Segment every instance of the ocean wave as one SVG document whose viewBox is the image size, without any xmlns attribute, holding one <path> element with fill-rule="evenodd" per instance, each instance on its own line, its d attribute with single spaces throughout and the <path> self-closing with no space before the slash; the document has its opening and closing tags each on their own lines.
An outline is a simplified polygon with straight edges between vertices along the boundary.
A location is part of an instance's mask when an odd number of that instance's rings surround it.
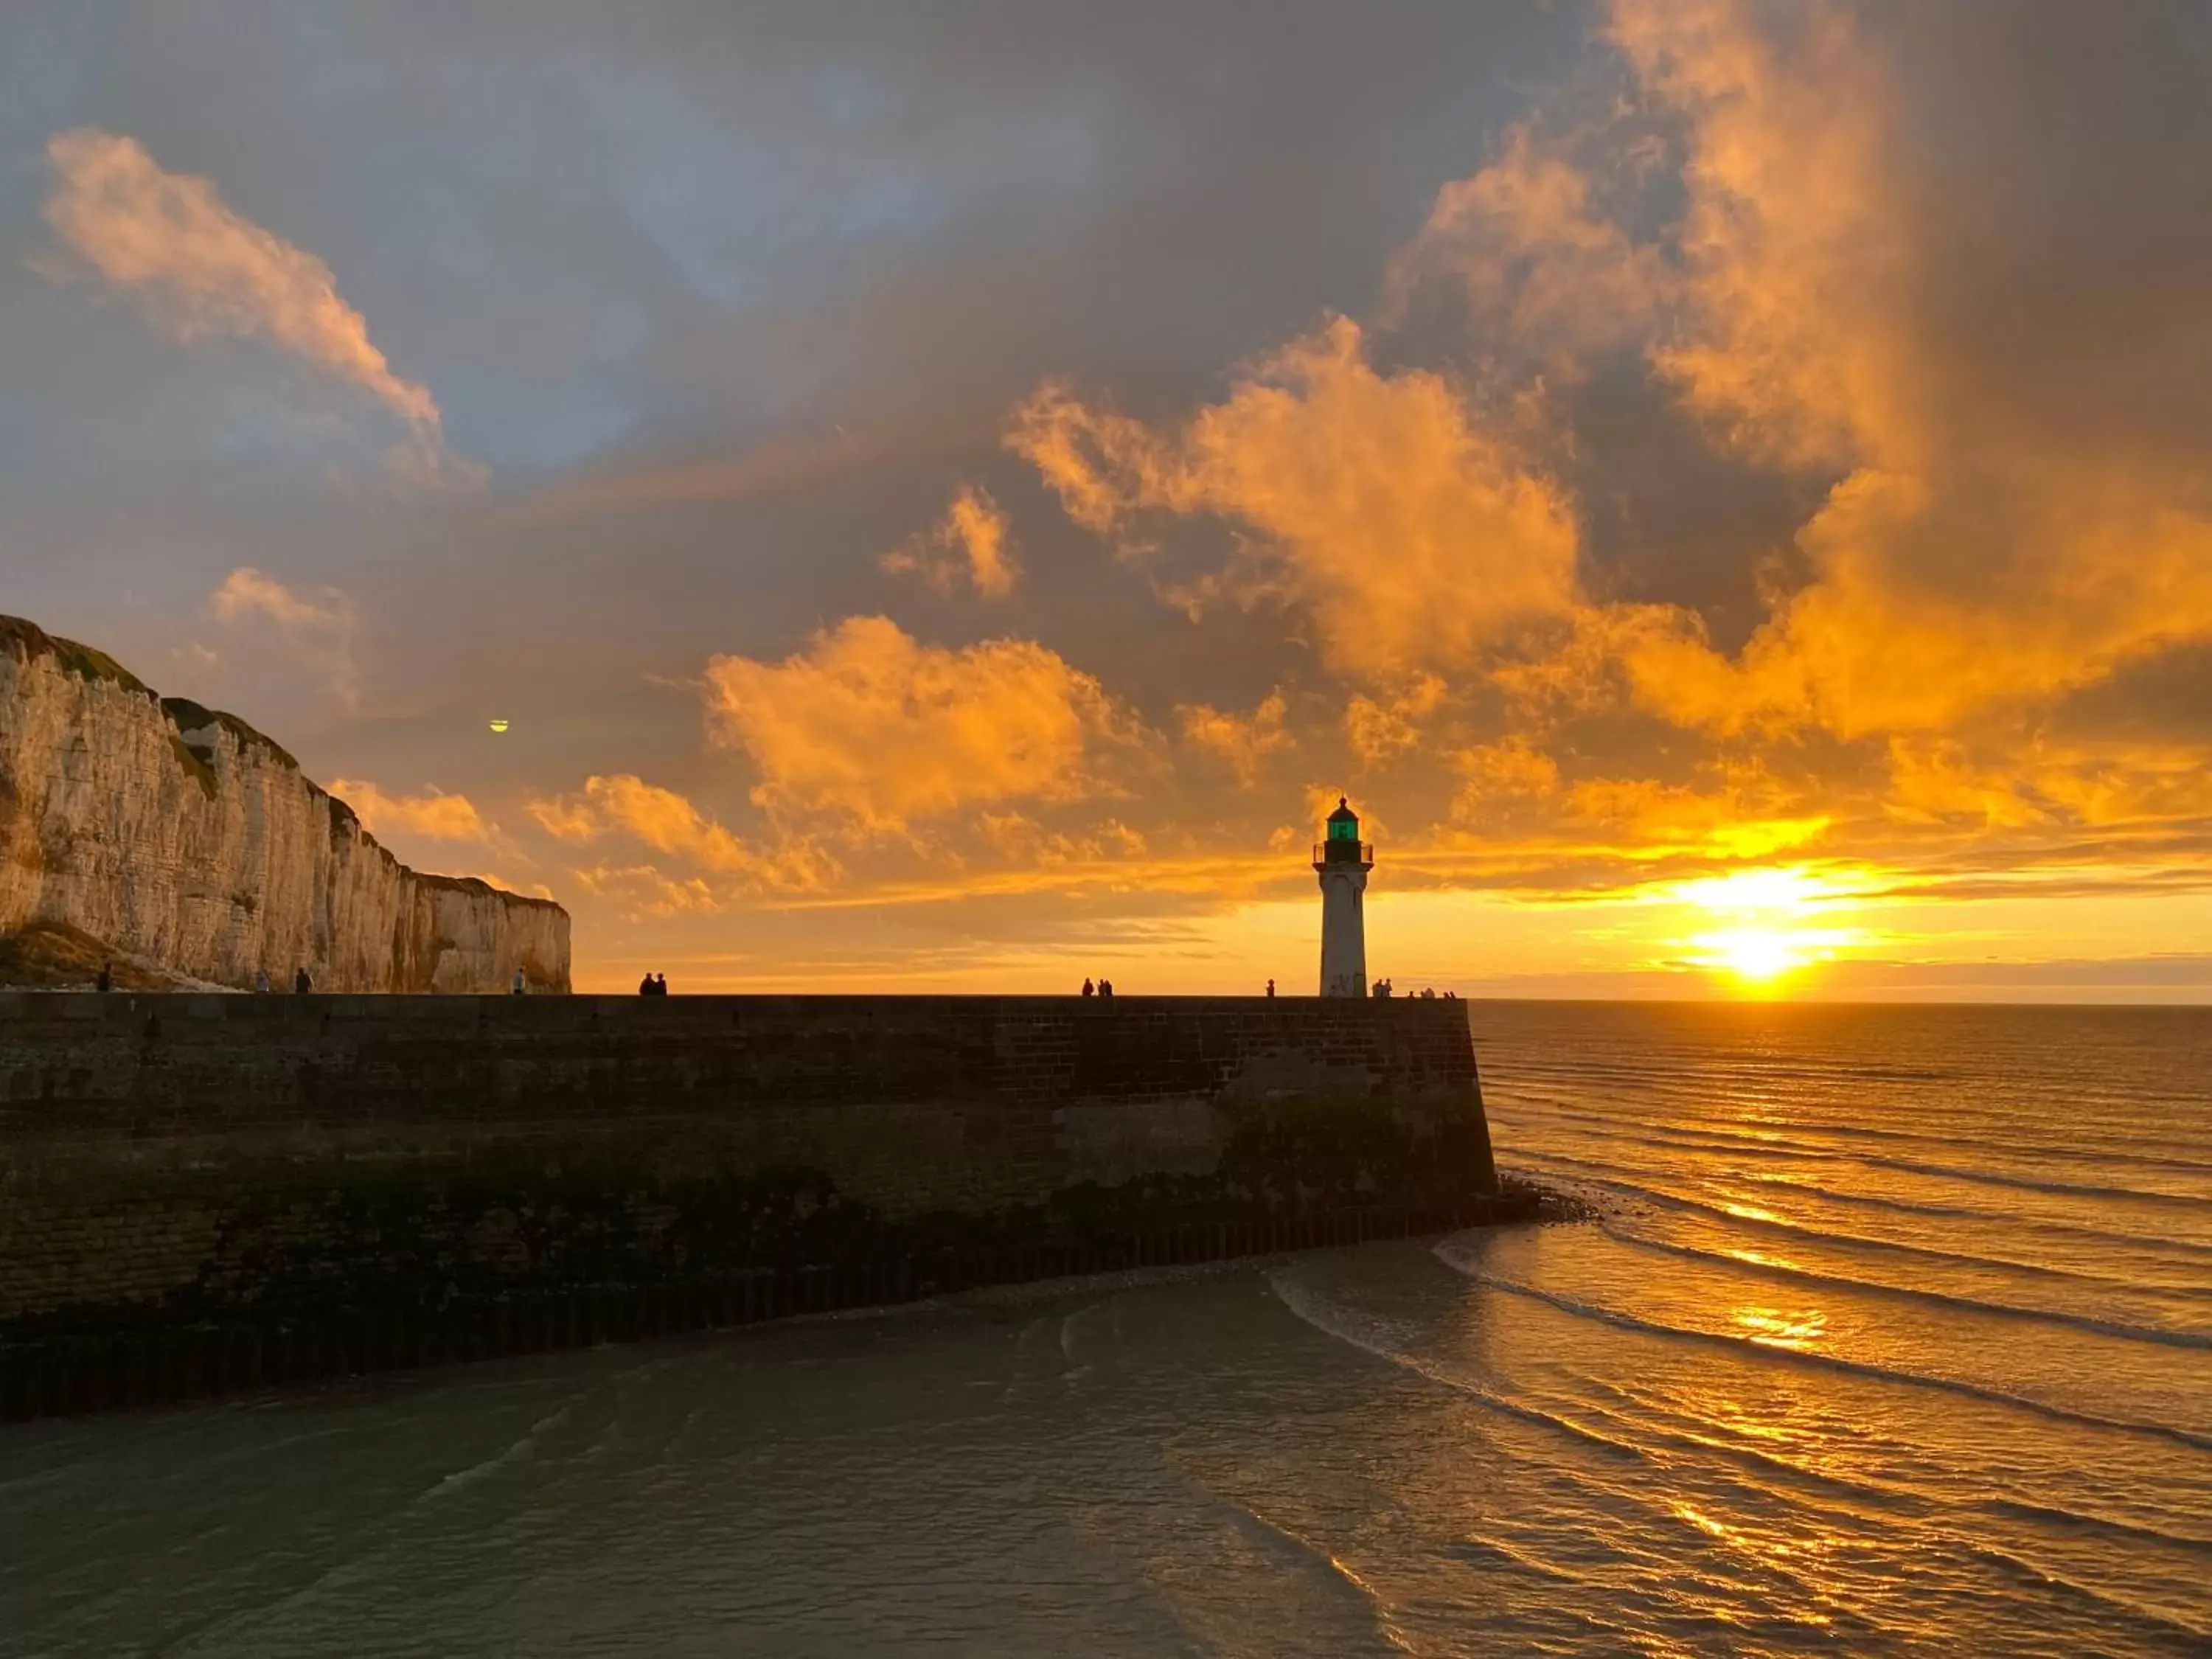
<svg viewBox="0 0 2212 1659">
<path fill-rule="evenodd" d="M 1482 1405 L 1536 1426 L 1565 1432 L 1607 1454 L 1625 1460 L 1649 1463 L 1654 1461 L 1647 1449 L 1601 1433 L 1567 1418 L 1510 1399 L 1429 1364 L 1398 1345 L 1382 1340 L 1381 1333 L 1389 1328 L 1384 1322 L 1357 1316 L 1352 1311 L 1314 1293 L 1287 1273 L 1279 1271 L 1268 1276 L 1269 1287 L 1280 1304 L 1309 1327 L 1394 1366 L 1408 1370 L 1440 1387 L 1478 1401 Z"/>
<path fill-rule="evenodd" d="M 2016 1230 L 2045 1230 L 2109 1243 L 2120 1243 L 2154 1253 L 2172 1252 L 2212 1260 L 2212 1243 L 2117 1231 L 2041 1215 L 2029 1217 L 1984 1208 L 1927 1203 L 1871 1194 L 1846 1192 L 1805 1182 L 1780 1184 L 1776 1191 L 1835 1203 L 1911 1215 L 1961 1220 Z M 1601 1171 L 1614 1183 L 1652 1196 L 1689 1201 L 1635 1178 L 1638 1173 L 1608 1162 L 1546 1149 L 1525 1146 L 1514 1149 L 1514 1156 L 1536 1160 L 1539 1164 L 1565 1163 L 1578 1169 Z M 1755 1219 L 1720 1210 L 1732 1220 L 1752 1221 Z"/>
<path fill-rule="evenodd" d="M 1708 1263 L 1732 1271 L 1767 1273 L 1881 1296 L 2010 1319 L 2057 1324 L 2102 1336 L 2191 1349 L 2212 1349 L 2212 1332 L 2175 1330 L 2106 1321 L 2046 1308 L 2029 1307 L 1814 1270 L 1772 1261 L 1749 1261 L 1726 1253 L 1658 1239 L 1623 1229 L 1610 1220 L 1599 1224 L 1608 1236 L 1627 1245 Z"/>
<path fill-rule="evenodd" d="M 2130 1545 L 2166 1545 L 2186 1553 L 2212 1555 L 2212 1534 L 2168 1531 L 2140 1520 L 2128 1520 L 2021 1497 L 1990 1497 L 1985 1490 L 1986 1476 L 1919 1454 L 1921 1462 L 1932 1462 L 1940 1474 L 1959 1476 L 1964 1490 L 1955 1496 L 1921 1485 L 1902 1485 L 1862 1472 L 1848 1478 L 1759 1447 L 1722 1438 L 1723 1426 L 1686 1412 L 1666 1395 L 1585 1373 L 1579 1380 L 1635 1407 L 1640 1429 L 1672 1444 L 1717 1455 L 1738 1465 L 1793 1477 L 1815 1486 L 1840 1488 L 1888 1514 L 1903 1514 L 1917 1519 L 1996 1516 L 2071 1534 L 2088 1534 Z"/>
<path fill-rule="evenodd" d="M 2177 1534 L 2142 1523 L 2086 1514 L 2069 1508 L 2007 1498 L 1986 1498 L 1966 1507 L 1996 1516 L 2020 1520 L 2059 1530 L 2087 1532 L 2126 1543 L 2169 1547 L 2212 1559 L 2212 1536 L 2191 1534 Z"/>
<path fill-rule="evenodd" d="M 2044 1180 L 1989 1170 L 1932 1164 L 1873 1154 L 1852 1154 L 1863 1164 L 1912 1173 L 2056 1195 L 2184 1204 L 2201 1208 L 2212 1207 L 2212 1200 L 2189 1195 L 2132 1188 L 2116 1188 Z"/>
<path fill-rule="evenodd" d="M 1784 1481 L 1888 1516 L 1924 1516 L 1936 1509 L 1951 1507 L 1948 1501 L 1917 1489 L 1871 1478 L 1847 1476 L 1792 1461 L 1766 1450 L 1644 1421 L 1632 1425 L 1636 1431 L 1658 1443 L 1650 1446 L 1556 1411 L 1504 1395 L 1425 1359 L 1395 1340 L 1393 1326 L 1317 1294 L 1284 1268 L 1269 1276 L 1270 1288 L 1285 1308 L 1311 1328 L 1480 1407 L 1534 1427 L 1563 1434 L 1618 1462 L 1663 1472 L 1681 1455 L 1717 1458 L 1756 1479 Z M 1806 1502 L 1802 1491 L 1790 1495 L 1794 1502 Z M 1614 1414 L 1598 1407 L 1599 1414 L 1610 1419 Z"/>
<path fill-rule="evenodd" d="M 1475 1265 L 1448 1238 L 1434 1247 L 1437 1257 L 1474 1283 L 1547 1304 L 1566 1315 L 1634 1332 L 1725 1347 L 1747 1357 L 1803 1365 L 1946 1392 L 2087 1427 L 2163 1439 L 2199 1451 L 2212 1452 L 2212 1435 L 2167 1425 L 2103 1416 L 1949 1377 L 1758 1342 L 1729 1334 L 1649 1319 L 1522 1283 Z"/>
<path fill-rule="evenodd" d="M 1598 1140 L 1690 1152 L 1717 1152 L 1760 1158 L 1826 1162 L 1850 1161 L 1940 1176 L 2013 1182 L 2060 1194 L 2136 1196 L 2212 1203 L 2212 1198 L 2142 1187 L 2114 1187 L 1990 1174 L 1984 1163 L 1926 1163 L 1883 1155 L 1850 1144 L 1857 1139 L 1959 1152 L 1964 1158 L 1985 1160 L 1992 1153 L 2027 1163 L 2058 1163 L 2068 1166 L 2110 1163 L 2182 1177 L 2212 1173 L 2212 1164 L 2180 1157 L 2156 1156 L 2083 1145 L 2063 1147 L 1968 1137 L 1936 1136 L 1847 1125 L 1800 1126 L 1789 1135 L 1749 1134 L 1731 1125 L 1641 1121 L 1548 1105 L 1518 1120 L 1536 1130 L 1561 1122 L 1591 1126 L 1599 1131 Z M 1510 1104 L 1487 1106 L 1494 1127 L 1515 1128 L 1517 1115 Z"/>
<path fill-rule="evenodd" d="M 2092 1615 L 2100 1629 L 2108 1632 L 2116 1626 L 2131 1627 L 2137 1633 L 2162 1639 L 2180 1636 L 2194 1645 L 2212 1634 L 2212 1626 L 2175 1619 L 2169 1613 L 2112 1591 L 2097 1589 L 1981 1540 L 1960 1539 L 1954 1541 L 1962 1549 L 2033 1589 L 2054 1591 Z"/>
<path fill-rule="evenodd" d="M 1945 1249 L 1936 1246 L 1828 1230 L 1778 1218 L 1747 1216 L 1716 1203 L 1627 1182 L 1602 1182 L 1589 1176 L 1580 1180 L 1656 1206 L 1690 1211 L 1728 1225 L 1760 1230 L 1815 1245 L 1831 1245 L 1850 1249 L 1893 1253 L 1942 1263 L 1996 1268 L 2009 1273 L 2067 1281 L 2107 1290 L 2140 1288 L 2142 1280 L 2021 1261 L 2012 1257 Z M 2212 1294 L 2212 1286 L 2159 1285 L 2157 1288 L 2195 1295 Z"/>
<path fill-rule="evenodd" d="M 2202 1158 L 2202 1142 L 2133 1134 L 2117 1145 L 2078 1125 L 2063 1143 L 2019 1140 L 1984 1133 L 1941 1134 L 1841 1121 L 1791 1122 L 1784 1135 L 1764 1125 L 1759 1136 L 1746 1135 L 1741 1118 L 1707 1118 L 1692 1113 L 1661 1121 L 1577 1108 L 1589 1098 L 1586 1091 L 1533 1091 L 1516 1085 L 1486 1087 L 1486 1105 L 1492 1117 L 1509 1121 L 1524 1109 L 1531 1122 L 1540 1126 L 1555 1121 L 1592 1124 L 1616 1133 L 1624 1126 L 1708 1135 L 1727 1143 L 1783 1144 L 1844 1157 L 1855 1143 L 1871 1141 L 1954 1150 L 1980 1158 L 1991 1153 L 2027 1159 L 2084 1158 L 2191 1174 L 2212 1172 L 2212 1162 Z M 1674 1099 L 1701 1104 L 1734 1087 L 1733 1077 L 1716 1077 L 1700 1085 L 1653 1091 L 1644 1079 L 1636 1091 L 1641 1100 Z M 1819 1137 L 1812 1143 L 1797 1138 Z"/>
<path fill-rule="evenodd" d="M 445 1475 L 420 1494 L 416 1501 L 432 1501 L 448 1492 L 464 1489 L 501 1470 L 535 1457 L 543 1436 L 568 1422 L 577 1400 L 571 1398 L 549 1414 L 532 1423 L 524 1434 L 498 1453 Z"/>
<path fill-rule="evenodd" d="M 1849 1475 L 1723 1437 L 1723 1426 L 1692 1418 L 1677 1424 L 1674 1408 L 1640 1395 L 1623 1395 L 1640 1413 L 1632 1420 L 1601 1405 L 1591 1407 L 1603 1425 L 1505 1395 L 1417 1355 L 1395 1325 L 1328 1298 L 1298 1280 L 1293 1266 L 1270 1275 L 1269 1286 L 1283 1307 L 1310 1328 L 1446 1391 L 1521 1423 L 1560 1433 L 1614 1460 L 1664 1474 L 1685 1457 L 1708 1459 L 1753 1482 L 1745 1492 L 1802 1504 L 1845 1504 L 1845 1513 L 1881 1526 L 1907 1521 L 1964 1528 L 1976 1516 L 2010 1520 L 2046 1531 L 2094 1535 L 2126 1547 L 2160 1546 L 2212 1559 L 2212 1540 L 2023 1498 L 1953 1495 L 1859 1472 Z M 1962 1474 L 1963 1471 L 1944 1467 L 1942 1474 Z M 1961 1532 L 1961 1547 L 1975 1547 Z"/>
<path fill-rule="evenodd" d="M 1848 1253 L 1885 1254 L 1950 1267 L 1996 1270 L 2009 1275 L 2076 1285 L 2103 1294 L 2152 1291 L 2158 1295 L 2212 1303 L 2212 1284 L 2145 1279 L 2139 1273 L 2122 1277 L 2024 1261 L 2009 1256 L 1950 1250 L 1935 1246 L 1818 1227 L 1776 1217 L 1751 1217 L 1715 1203 L 1632 1182 L 1501 1166 L 1507 1172 L 1536 1176 L 1602 1216 L 1614 1213 L 1623 1206 L 1677 1211 L 1729 1227 L 1771 1236 L 1791 1246 L 1837 1249 Z"/>
<path fill-rule="evenodd" d="M 2204 1194 L 2148 1186 L 2116 1186 L 1998 1171 L 1979 1165 L 1930 1162 L 1868 1151 L 1684 1128 L 1678 1126 L 1624 1126 L 1581 1114 L 1547 1114 L 1547 1119 L 1577 1118 L 1601 1127 L 1599 1135 L 1583 1137 L 1589 1150 L 1613 1145 L 1753 1160 L 1820 1164 L 1851 1164 L 1942 1179 L 2001 1186 L 2053 1195 L 2212 1206 L 2212 1190 Z M 2059 1163 L 2069 1169 L 2107 1160 L 2101 1154 L 2083 1158 L 2049 1150 L 2014 1147 L 2008 1155 L 2020 1160 Z M 1996 1149 L 1967 1143 L 1915 1137 L 1913 1143 L 1979 1156 Z M 2177 1164 L 2141 1158 L 2135 1166 L 2186 1179 L 2195 1171 Z M 1495 1115 L 1494 1127 L 1513 1127 L 1510 1117 Z"/>
<path fill-rule="evenodd" d="M 1614 1124 L 1606 1126 L 1601 1136 L 1593 1138 L 1601 1141 L 1689 1152 L 1816 1162 L 1861 1161 L 1863 1154 L 1747 1137 L 1683 1131 L 1670 1133 L 1638 1133 L 1636 1128 Z M 1493 1114 L 1498 1121 L 1510 1126 L 1510 1120 Z"/>
<path fill-rule="evenodd" d="M 1849 1192 L 1808 1182 L 1790 1182 L 1779 1189 L 1837 1204 L 1881 1210 L 1904 1214 L 1966 1220 L 1979 1224 L 2032 1232 L 2038 1231 L 2057 1232 L 2103 1243 L 2118 1243 L 2158 1252 L 2175 1252 L 2212 1259 L 2212 1242 L 2118 1231 L 2044 1214 L 2025 1215 L 2014 1212 L 1967 1206 L 1924 1202 L 1880 1194 Z"/>
</svg>

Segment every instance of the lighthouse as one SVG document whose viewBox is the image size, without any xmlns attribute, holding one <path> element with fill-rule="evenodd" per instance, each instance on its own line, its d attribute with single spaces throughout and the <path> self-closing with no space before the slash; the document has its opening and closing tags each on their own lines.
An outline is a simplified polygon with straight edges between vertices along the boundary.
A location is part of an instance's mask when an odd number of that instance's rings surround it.
<svg viewBox="0 0 2212 1659">
<path fill-rule="evenodd" d="M 1319 878 L 1323 905 L 1319 994 L 1325 997 L 1362 997 L 1367 991 L 1363 896 L 1372 866 L 1372 847 L 1360 840 L 1358 818 L 1341 796 L 1337 809 L 1328 817 L 1323 841 L 1314 848 L 1314 867 Z"/>
</svg>

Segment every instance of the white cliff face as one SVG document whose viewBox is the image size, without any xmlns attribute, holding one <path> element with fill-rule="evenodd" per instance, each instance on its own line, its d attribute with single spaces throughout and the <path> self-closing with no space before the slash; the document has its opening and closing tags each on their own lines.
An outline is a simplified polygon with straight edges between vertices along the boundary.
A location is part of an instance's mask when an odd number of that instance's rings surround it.
<svg viewBox="0 0 2212 1659">
<path fill-rule="evenodd" d="M 503 892 L 480 881 L 422 875 L 400 864 L 364 830 L 351 810 L 307 780 L 287 753 L 236 720 L 173 698 L 165 703 L 108 659 L 12 618 L 0 617 L 0 936 L 40 924 L 64 924 L 180 975 L 247 988 L 263 971 L 283 990 L 304 965 L 319 991 L 504 992 L 519 966 L 534 991 L 569 988 L 569 916 L 558 904 Z"/>
</svg>

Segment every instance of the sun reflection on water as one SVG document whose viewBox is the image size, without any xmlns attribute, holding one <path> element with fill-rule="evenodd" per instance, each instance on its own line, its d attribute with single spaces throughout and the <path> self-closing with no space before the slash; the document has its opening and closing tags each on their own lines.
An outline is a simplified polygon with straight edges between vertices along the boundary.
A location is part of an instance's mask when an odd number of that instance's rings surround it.
<svg viewBox="0 0 2212 1659">
<path fill-rule="evenodd" d="M 1724 1256 L 1751 1266 L 1771 1268 L 1790 1273 L 1803 1273 L 1810 1271 L 1799 1262 L 1788 1257 L 1741 1247 L 1723 1247 L 1719 1253 Z"/>
<path fill-rule="evenodd" d="M 1731 1310 L 1730 1322 L 1748 1334 L 1748 1340 L 1758 1345 L 1807 1352 L 1818 1345 L 1826 1334 L 1827 1316 L 1819 1310 L 1787 1310 L 1746 1304 Z"/>
<path fill-rule="evenodd" d="M 1771 1212 L 1756 1206 L 1732 1201 L 1720 1201 L 1717 1206 L 1728 1215 L 1736 1218 L 1770 1223 L 1781 1223 L 1784 1218 Z"/>
</svg>

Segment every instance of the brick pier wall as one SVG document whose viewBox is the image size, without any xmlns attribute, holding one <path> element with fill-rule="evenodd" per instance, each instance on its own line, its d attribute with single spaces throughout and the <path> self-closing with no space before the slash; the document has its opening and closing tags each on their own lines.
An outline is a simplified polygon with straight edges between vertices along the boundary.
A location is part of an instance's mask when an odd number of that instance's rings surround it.
<svg viewBox="0 0 2212 1659">
<path fill-rule="evenodd" d="M 88 1409 L 362 1370 L 587 1343 L 934 1293 L 966 1285 L 1421 1231 L 1519 1213 L 1498 1194 L 1464 1007 L 1447 1001 L 1118 998 L 139 996 L 0 993 L 0 1416 Z"/>
</svg>

